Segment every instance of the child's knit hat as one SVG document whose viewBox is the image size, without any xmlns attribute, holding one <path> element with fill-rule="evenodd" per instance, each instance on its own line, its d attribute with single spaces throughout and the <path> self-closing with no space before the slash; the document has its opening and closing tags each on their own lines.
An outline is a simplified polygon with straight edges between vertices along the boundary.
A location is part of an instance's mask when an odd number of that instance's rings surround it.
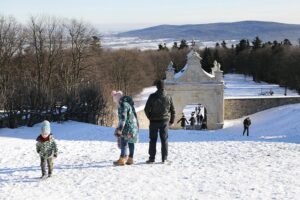
<svg viewBox="0 0 300 200">
<path fill-rule="evenodd" d="M 118 103 L 122 96 L 123 96 L 123 92 L 121 91 L 112 91 L 111 95 L 112 95 L 114 102 Z"/>
<path fill-rule="evenodd" d="M 41 134 L 46 136 L 50 134 L 51 132 L 50 122 L 46 120 L 45 119 L 42 123 L 41 132 Z"/>
</svg>

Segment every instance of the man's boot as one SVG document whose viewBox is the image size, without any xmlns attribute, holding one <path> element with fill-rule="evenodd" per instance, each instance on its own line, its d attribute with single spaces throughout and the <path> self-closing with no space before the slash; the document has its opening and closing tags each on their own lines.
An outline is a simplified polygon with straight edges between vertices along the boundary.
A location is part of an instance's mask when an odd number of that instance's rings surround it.
<svg viewBox="0 0 300 200">
<path fill-rule="evenodd" d="M 156 161 L 154 159 L 150 159 L 145 162 L 148 164 L 152 164 Z"/>
</svg>

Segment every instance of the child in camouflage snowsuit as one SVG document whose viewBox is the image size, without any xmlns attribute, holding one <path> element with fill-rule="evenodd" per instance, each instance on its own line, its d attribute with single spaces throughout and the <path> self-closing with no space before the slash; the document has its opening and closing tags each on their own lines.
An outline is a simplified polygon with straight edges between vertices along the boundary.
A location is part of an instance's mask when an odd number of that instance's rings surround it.
<svg viewBox="0 0 300 200">
<path fill-rule="evenodd" d="M 57 156 L 57 146 L 55 141 L 51 133 L 50 122 L 46 120 L 42 122 L 41 134 L 37 137 L 36 150 L 39 155 L 40 155 L 41 167 L 42 175 L 41 179 L 46 177 L 46 162 L 48 166 L 48 177 L 52 177 L 53 167 L 53 157 L 56 158 Z"/>
</svg>

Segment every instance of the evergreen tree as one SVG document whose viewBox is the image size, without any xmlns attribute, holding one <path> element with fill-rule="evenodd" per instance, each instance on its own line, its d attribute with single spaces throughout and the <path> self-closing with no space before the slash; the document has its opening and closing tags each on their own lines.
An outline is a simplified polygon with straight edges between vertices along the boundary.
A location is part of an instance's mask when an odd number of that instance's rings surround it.
<svg viewBox="0 0 300 200">
<path fill-rule="evenodd" d="M 254 50 L 258 49 L 262 47 L 262 40 L 260 40 L 260 39 L 258 36 L 252 41 L 253 47 Z"/>
<path fill-rule="evenodd" d="M 285 39 L 284 38 L 283 45 L 286 46 L 292 46 L 291 42 L 289 41 L 291 40 Z"/>
<path fill-rule="evenodd" d="M 167 46 L 166 47 L 166 43 L 162 44 L 164 45 L 160 44 L 158 46 L 158 51 L 163 51 L 161 50 L 168 51 L 169 50 Z"/>
<path fill-rule="evenodd" d="M 226 44 L 227 45 L 225 41 L 223 40 L 221 44 L 222 48 L 226 49 L 227 48 Z"/>
<path fill-rule="evenodd" d="M 279 44 L 277 40 L 274 40 L 272 45 L 272 49 L 274 49 L 280 46 L 280 42 Z"/>
<path fill-rule="evenodd" d="M 273 46 L 272 45 L 272 42 L 268 41 L 269 42 L 263 43 L 262 48 L 269 47 Z"/>
<path fill-rule="evenodd" d="M 203 54 L 202 61 L 201 60 L 202 67 L 205 71 L 209 73 L 211 72 L 211 68 L 213 67 L 213 63 L 214 61 L 211 50 L 210 49 L 206 47 L 204 50 Z"/>
<path fill-rule="evenodd" d="M 244 50 L 249 48 L 250 46 L 249 41 L 244 39 L 243 39 L 241 40 L 240 40 L 239 44 L 236 45 L 236 52 L 237 54 Z"/>
<path fill-rule="evenodd" d="M 183 49 L 188 48 L 188 45 L 186 40 L 182 39 L 180 43 L 179 49 Z"/>
<path fill-rule="evenodd" d="M 172 48 L 173 49 L 178 49 L 179 48 L 177 42 L 174 42 Z"/>
<path fill-rule="evenodd" d="M 161 44 L 158 45 L 158 49 L 159 51 L 163 50 L 163 45 Z"/>
</svg>

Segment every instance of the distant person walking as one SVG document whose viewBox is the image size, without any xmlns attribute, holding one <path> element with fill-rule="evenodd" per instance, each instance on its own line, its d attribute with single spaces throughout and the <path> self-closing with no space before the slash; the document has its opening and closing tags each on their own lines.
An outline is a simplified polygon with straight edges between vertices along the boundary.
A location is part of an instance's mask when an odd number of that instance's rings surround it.
<svg viewBox="0 0 300 200">
<path fill-rule="evenodd" d="M 195 129 L 195 125 L 196 119 L 195 121 L 194 113 L 192 113 L 190 119 L 189 118 L 190 124 L 190 126 L 193 131 Z"/>
<path fill-rule="evenodd" d="M 149 136 L 150 140 L 149 145 L 149 160 L 146 161 L 146 163 L 150 164 L 155 162 L 156 149 L 156 145 L 159 131 L 161 141 L 161 145 L 162 163 L 166 163 L 168 156 L 168 128 L 174 123 L 175 115 L 175 109 L 173 103 L 172 98 L 165 93 L 164 88 L 164 81 L 159 79 L 156 83 L 157 91 L 149 96 L 144 109 L 146 115 L 150 122 L 149 131 Z"/>
<path fill-rule="evenodd" d="M 206 130 L 207 128 L 207 119 L 206 118 L 204 119 L 203 120 L 201 124 L 201 129 L 202 129 Z"/>
<path fill-rule="evenodd" d="M 203 118 L 204 119 L 202 114 L 201 113 L 199 117 L 200 125 L 200 129 L 202 129 L 203 122 Z"/>
<path fill-rule="evenodd" d="M 249 128 L 251 124 L 251 120 L 248 116 L 245 120 L 244 118 L 243 124 L 244 126 L 243 135 L 243 137 L 245 133 L 247 130 L 247 136 L 249 136 Z"/>
<path fill-rule="evenodd" d="M 201 104 L 199 104 L 198 107 L 198 113 L 201 113 Z"/>
<path fill-rule="evenodd" d="M 200 119 L 201 113 L 199 111 L 196 115 L 197 121 L 197 125 L 200 125 L 201 121 Z"/>
<path fill-rule="evenodd" d="M 134 106 L 134 102 L 130 96 L 123 96 L 123 95 L 122 91 L 112 91 L 112 94 L 113 100 L 118 106 L 118 116 L 119 122 L 117 127 L 114 133 L 118 140 L 118 145 L 121 150 L 120 156 L 118 160 L 113 162 L 114 165 L 122 166 L 126 164 L 130 165 L 134 163 L 133 159 L 134 153 L 134 145 L 138 140 L 138 136 L 139 126 L 137 117 Z M 127 159 L 127 147 L 129 147 L 129 156 Z"/>
<path fill-rule="evenodd" d="M 184 113 L 183 113 L 181 118 L 177 121 L 177 123 L 181 122 L 181 125 L 182 129 L 186 129 L 186 124 L 189 124 L 186 118 L 185 117 Z"/>
<path fill-rule="evenodd" d="M 201 129 L 207 129 L 207 110 L 204 106 L 204 116 L 200 117 L 202 118 L 201 121 L 202 121 L 201 125 Z"/>
</svg>

